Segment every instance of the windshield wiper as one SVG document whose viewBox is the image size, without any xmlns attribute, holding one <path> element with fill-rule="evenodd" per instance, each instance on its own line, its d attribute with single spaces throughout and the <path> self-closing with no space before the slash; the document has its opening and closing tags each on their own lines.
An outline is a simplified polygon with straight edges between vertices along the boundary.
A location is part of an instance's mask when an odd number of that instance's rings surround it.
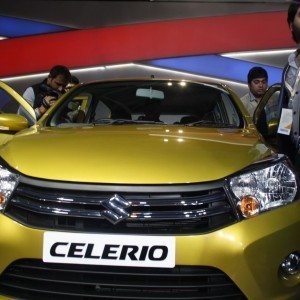
<svg viewBox="0 0 300 300">
<path fill-rule="evenodd" d="M 118 125 L 135 124 L 165 124 L 162 122 L 151 121 L 143 120 L 139 120 L 121 119 L 98 119 L 93 122 L 94 125 L 101 125 L 105 124 L 110 125 Z"/>
<path fill-rule="evenodd" d="M 184 125 L 187 126 L 191 126 L 189 127 L 196 126 L 209 126 L 221 128 L 235 128 L 239 127 L 233 124 L 225 123 L 216 123 L 215 121 L 205 120 L 200 120 L 200 121 L 188 123 Z"/>
<path fill-rule="evenodd" d="M 84 123 L 59 123 L 61 124 L 57 124 L 56 127 L 62 128 L 66 128 L 81 127 L 88 127 L 93 125 L 94 124 Z"/>
</svg>

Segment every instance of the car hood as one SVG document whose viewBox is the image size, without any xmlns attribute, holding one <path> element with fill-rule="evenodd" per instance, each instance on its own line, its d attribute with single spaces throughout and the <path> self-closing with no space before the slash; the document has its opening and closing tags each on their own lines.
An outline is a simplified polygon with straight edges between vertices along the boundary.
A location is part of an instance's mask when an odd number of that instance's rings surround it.
<svg viewBox="0 0 300 300">
<path fill-rule="evenodd" d="M 88 126 L 69 128 L 44 128 L 37 130 L 32 130 L 17 136 L 2 147 L 0 151 L 1 157 L 13 168 L 25 175 L 37 178 L 62 181 L 98 183 L 139 184 L 177 184 L 203 182 L 215 180 L 225 177 L 269 155 L 272 151 L 264 145 L 255 130 L 203 128 L 195 127 L 135 125 L 110 125 L 108 126 Z"/>
</svg>

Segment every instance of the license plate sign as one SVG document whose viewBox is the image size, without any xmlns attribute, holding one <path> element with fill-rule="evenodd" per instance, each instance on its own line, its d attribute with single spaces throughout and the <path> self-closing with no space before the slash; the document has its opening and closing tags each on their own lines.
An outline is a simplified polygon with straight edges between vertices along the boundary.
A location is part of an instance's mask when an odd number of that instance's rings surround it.
<svg viewBox="0 0 300 300">
<path fill-rule="evenodd" d="M 175 237 L 167 236 L 150 236 L 128 235 L 92 234 L 53 232 L 45 232 L 43 243 L 43 262 L 76 264 L 97 265 L 126 266 L 137 267 L 146 267 L 173 268 L 175 265 Z"/>
</svg>

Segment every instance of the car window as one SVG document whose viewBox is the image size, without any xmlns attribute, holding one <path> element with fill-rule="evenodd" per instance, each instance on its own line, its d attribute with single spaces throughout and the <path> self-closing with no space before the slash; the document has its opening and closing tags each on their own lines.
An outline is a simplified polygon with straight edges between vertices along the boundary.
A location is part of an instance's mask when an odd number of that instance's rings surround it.
<svg viewBox="0 0 300 300">
<path fill-rule="evenodd" d="M 231 124 L 234 124 L 238 126 L 238 125 L 240 121 L 239 116 L 234 106 L 232 101 L 230 101 L 229 97 L 226 97 L 226 95 L 222 94 L 222 98 L 226 112 L 226 116 L 227 115 L 229 120 L 227 121 Z"/>
<path fill-rule="evenodd" d="M 264 108 L 266 116 L 266 121 L 268 122 L 274 119 L 279 119 L 279 111 L 278 107 L 279 103 L 279 97 L 280 91 L 275 91 L 277 92 L 273 93 L 266 104 L 265 108 Z"/>
<path fill-rule="evenodd" d="M 0 112 L 5 113 L 17 113 L 19 106 L 18 102 L 16 102 L 16 101 L 9 93 L 2 89 L 0 89 Z"/>
<path fill-rule="evenodd" d="M 234 126 L 238 127 L 242 126 L 242 120 L 241 116 L 229 94 L 224 90 L 210 85 L 179 81 L 178 82 L 170 81 L 122 81 L 118 82 L 95 83 L 82 86 L 73 92 L 64 102 L 59 109 L 55 111 L 50 120 L 49 125 L 54 126 L 70 123 L 81 123 L 101 125 L 102 124 L 123 123 L 147 123 L 172 124 L 176 125 L 181 124 L 193 126 L 210 126 L 219 127 Z"/>
<path fill-rule="evenodd" d="M 59 124 L 68 123 L 80 123 L 84 122 L 85 117 L 90 106 L 92 95 L 86 92 L 73 94 L 72 93 L 72 97 L 68 98 L 68 100 L 63 102 L 62 105 L 59 106 L 54 115 L 51 119 L 50 124 L 51 126 L 55 126 Z"/>
</svg>

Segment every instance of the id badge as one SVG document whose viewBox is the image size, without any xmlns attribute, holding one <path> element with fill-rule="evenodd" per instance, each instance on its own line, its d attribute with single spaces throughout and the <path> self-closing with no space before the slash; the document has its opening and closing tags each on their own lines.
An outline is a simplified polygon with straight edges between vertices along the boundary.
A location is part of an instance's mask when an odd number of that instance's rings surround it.
<svg viewBox="0 0 300 300">
<path fill-rule="evenodd" d="M 290 133 L 292 126 L 293 116 L 292 109 L 288 109 L 284 108 L 283 107 L 280 120 L 278 128 L 278 131 L 277 131 L 279 134 L 290 135 Z"/>
</svg>

